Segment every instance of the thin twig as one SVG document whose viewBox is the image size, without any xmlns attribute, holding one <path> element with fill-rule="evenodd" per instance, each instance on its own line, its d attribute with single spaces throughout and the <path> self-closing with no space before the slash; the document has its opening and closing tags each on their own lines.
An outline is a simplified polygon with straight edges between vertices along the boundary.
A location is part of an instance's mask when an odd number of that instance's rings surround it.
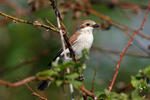
<svg viewBox="0 0 150 100">
<path fill-rule="evenodd" d="M 140 32 L 143 28 L 149 13 L 150 9 L 150 4 L 149 2 L 148 7 L 146 10 L 146 13 L 143 20 L 141 25 L 140 26 L 140 27 L 137 31 L 133 32 L 131 37 L 126 46 L 122 53 L 121 52 L 120 58 L 117 65 L 114 76 L 113 77 L 113 78 L 109 87 L 109 92 L 112 90 L 114 83 L 118 74 L 118 71 L 120 67 L 121 62 L 123 58 L 123 57 L 131 44 L 133 39 L 134 39 L 135 35 L 139 33 L 139 30 Z"/>
<path fill-rule="evenodd" d="M 32 77 L 28 77 L 24 79 L 14 83 L 7 82 L 2 80 L 0 80 L 0 84 L 5 85 L 9 87 L 16 87 L 24 85 L 27 83 L 28 83 L 36 79 L 36 77 L 34 76 L 30 76 Z"/>
<path fill-rule="evenodd" d="M 95 84 L 95 80 L 97 71 L 97 69 L 95 68 L 93 77 L 92 84 L 91 92 L 94 93 Z"/>
<path fill-rule="evenodd" d="M 66 29 L 62 21 L 62 19 L 58 10 L 58 8 L 56 9 L 56 4 L 54 4 L 55 2 L 55 0 L 48 0 L 50 1 L 52 6 L 54 10 L 56 15 L 58 14 L 58 16 L 60 20 L 60 24 L 63 31 L 63 36 L 68 48 L 69 48 L 70 54 L 72 58 L 76 63 L 77 61 L 75 55 L 75 54 L 69 41 L 69 38 L 68 38 Z M 58 13 L 56 13 L 56 11 L 57 9 Z"/>
<path fill-rule="evenodd" d="M 86 95 L 91 97 L 95 100 L 99 99 L 94 95 L 95 94 L 89 91 L 85 88 L 82 86 L 79 87 L 80 91 L 81 91 L 86 94 Z"/>
<path fill-rule="evenodd" d="M 25 84 L 27 88 L 31 91 L 33 95 L 41 99 L 42 100 L 46 100 L 48 99 L 44 97 L 35 92 L 28 84 L 27 82 L 26 84 Z"/>
<path fill-rule="evenodd" d="M 143 52 L 147 54 L 146 58 L 147 57 L 150 56 L 150 51 L 141 43 L 139 39 L 134 38 L 133 43 L 136 47 L 137 47 Z M 130 38 L 131 36 L 128 31 L 124 31 L 125 35 Z M 135 54 L 135 53 L 134 52 L 134 54 Z M 140 55 L 139 56 L 140 58 Z M 142 56 L 142 55 L 141 54 L 141 56 Z M 143 54 L 143 56 L 144 56 L 144 55 Z"/>
<path fill-rule="evenodd" d="M 136 7 L 137 9 L 138 7 L 137 11 L 139 9 L 145 9 L 148 7 L 144 5 L 135 4 L 130 2 L 121 1 L 117 0 L 119 1 L 114 0 L 116 1 L 111 0 L 113 1 L 109 0 L 111 1 L 97 0 L 93 1 L 95 0 L 93 0 L 92 3 L 97 3 L 95 4 L 99 3 L 103 4 L 101 3 L 106 4 L 107 4 L 107 5 L 112 7 L 115 6 L 121 7 L 133 10 L 136 10 Z"/>
<path fill-rule="evenodd" d="M 2 12 L 0 12 L 0 16 L 1 15 L 9 19 L 14 20 L 14 21 L 23 23 L 30 24 L 34 26 L 38 26 L 41 27 L 55 31 L 55 32 L 59 32 L 58 29 L 56 29 L 53 27 L 43 24 L 41 24 L 41 23 L 36 21 L 34 22 L 30 22 L 26 20 L 15 17 L 9 15 Z"/>
<path fill-rule="evenodd" d="M 11 0 L 0 0 L 0 5 L 3 4 L 6 6 L 7 6 L 14 9 L 16 11 L 15 15 L 20 16 L 27 14 L 29 12 L 27 10 L 20 6 L 20 4 L 18 4 L 18 3 Z"/>
<path fill-rule="evenodd" d="M 4 85 L 10 87 L 17 87 L 25 85 L 27 86 L 27 84 L 34 80 L 39 79 L 35 76 L 30 76 L 32 77 L 28 77 L 24 79 L 13 83 L 2 80 L 0 80 L 0 85 Z M 89 91 L 85 88 L 82 86 L 78 88 L 80 89 L 79 90 L 86 94 L 87 95 L 91 97 L 96 99 L 97 97 L 94 95 L 95 94 Z M 52 81 L 56 79 L 51 79 Z"/>
<path fill-rule="evenodd" d="M 45 20 L 51 27 L 52 27 L 58 30 L 46 17 Z"/>
<path fill-rule="evenodd" d="M 85 94 L 83 94 L 83 98 L 84 100 L 88 100 L 88 96 Z"/>
<path fill-rule="evenodd" d="M 64 37 L 66 36 L 67 38 L 67 33 L 63 23 L 62 24 L 62 19 L 60 15 L 59 11 L 57 7 L 57 4 L 55 0 L 50 0 L 52 4 L 51 4 L 53 8 L 55 11 L 56 16 L 57 20 L 58 27 L 61 38 L 61 41 L 64 54 L 64 61 L 67 61 L 67 57 L 65 44 Z M 71 83 L 69 84 L 71 96 L 71 100 L 75 100 L 74 97 L 74 91 L 73 86 Z M 70 53 L 74 54 L 72 56 L 76 62 L 74 51 L 73 53 L 72 47 L 69 42 L 70 47 L 71 46 L 70 50 L 71 48 Z M 70 73 L 70 69 L 68 67 L 67 69 L 67 73 L 69 74 Z M 66 41 L 66 44 L 69 40 L 68 38 Z"/>
<path fill-rule="evenodd" d="M 97 16 L 101 19 L 109 23 L 110 24 L 115 26 L 123 30 L 127 30 L 133 32 L 135 32 L 135 30 L 125 25 L 119 23 L 113 20 L 108 16 L 106 16 L 91 8 L 85 9 L 84 7 L 78 6 L 75 4 L 69 2 L 62 5 L 65 5 L 63 6 L 69 7 L 73 9 L 84 11 L 95 15 Z M 136 35 L 140 35 L 139 36 L 148 40 L 150 40 L 150 36 L 147 35 L 140 32 L 136 32 L 139 33 Z"/>
<path fill-rule="evenodd" d="M 124 93 L 128 91 L 133 88 L 132 84 L 131 83 L 127 83 L 129 84 L 125 84 L 127 85 L 122 88 L 118 90 L 117 89 L 117 93 L 123 93 L 124 91 Z"/>
<path fill-rule="evenodd" d="M 117 50 L 111 50 L 107 49 L 97 46 L 93 46 L 92 48 L 93 50 L 97 50 L 101 52 L 112 54 L 120 55 L 121 51 Z M 125 55 L 128 56 L 136 57 L 140 58 L 144 58 L 149 59 L 150 57 L 150 56 L 143 55 L 138 52 L 132 51 L 128 52 L 127 51 Z"/>
<path fill-rule="evenodd" d="M 38 97 L 43 100 L 47 100 L 47 99 L 41 96 L 35 92 L 34 91 L 31 87 L 29 87 L 28 83 L 32 81 L 37 79 L 37 77 L 33 76 L 29 77 L 28 77 L 22 80 L 18 81 L 14 83 L 12 83 L 2 80 L 0 80 L 0 84 L 3 85 L 5 85 L 9 87 L 17 87 L 21 86 L 26 85 L 27 87 L 33 94 L 34 95 Z"/>
<path fill-rule="evenodd" d="M 50 50 L 47 50 L 43 52 L 43 53 L 36 57 L 30 58 L 32 59 L 27 59 L 16 65 L 14 66 L 4 68 L 6 69 L 2 69 L 1 68 L 0 73 L 1 78 L 4 74 L 5 73 L 7 73 L 11 71 L 15 71 L 17 69 L 22 68 L 22 66 L 29 65 L 34 63 L 38 61 L 42 58 L 46 56 L 48 56 L 48 55 L 50 52 Z"/>
</svg>

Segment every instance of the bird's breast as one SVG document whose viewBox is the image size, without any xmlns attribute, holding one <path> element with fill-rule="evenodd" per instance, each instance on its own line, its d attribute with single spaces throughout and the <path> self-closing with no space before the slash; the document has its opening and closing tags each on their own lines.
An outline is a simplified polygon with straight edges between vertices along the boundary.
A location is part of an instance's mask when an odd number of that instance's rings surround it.
<svg viewBox="0 0 150 100">
<path fill-rule="evenodd" d="M 93 34 L 92 33 L 90 34 L 84 34 L 84 33 L 80 35 L 73 46 L 73 48 L 77 57 L 79 55 L 82 53 L 83 49 L 85 49 L 85 48 L 89 50 L 91 48 L 93 41 Z"/>
</svg>

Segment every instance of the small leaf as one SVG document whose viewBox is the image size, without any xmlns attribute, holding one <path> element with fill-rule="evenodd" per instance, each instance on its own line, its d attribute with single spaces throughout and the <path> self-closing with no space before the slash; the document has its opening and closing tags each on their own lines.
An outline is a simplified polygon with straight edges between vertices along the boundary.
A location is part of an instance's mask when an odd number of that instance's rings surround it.
<svg viewBox="0 0 150 100">
<path fill-rule="evenodd" d="M 37 76 L 40 77 L 48 77 L 53 75 L 57 75 L 57 72 L 55 72 L 51 70 L 47 70 L 37 73 Z"/>
<path fill-rule="evenodd" d="M 131 96 L 132 100 L 145 100 L 145 99 L 139 96 L 139 94 L 138 90 L 134 90 L 131 94 Z"/>
<path fill-rule="evenodd" d="M 83 96 L 81 99 L 80 97 L 80 100 L 84 100 Z"/>
<path fill-rule="evenodd" d="M 95 94 L 99 99 L 103 99 L 102 100 L 107 98 L 107 95 L 103 92 L 96 92 Z"/>
<path fill-rule="evenodd" d="M 71 67 L 75 66 L 75 62 L 71 61 L 67 62 L 64 63 L 58 65 L 60 66 L 56 66 L 58 67 L 62 70 L 64 70 L 68 68 L 72 68 Z"/>
<path fill-rule="evenodd" d="M 56 80 L 56 85 L 58 86 L 62 85 L 63 81 L 60 80 Z"/>
<path fill-rule="evenodd" d="M 144 73 L 150 80 L 150 66 L 149 66 L 144 69 Z"/>
<path fill-rule="evenodd" d="M 52 62 L 52 67 L 56 67 L 59 66 L 55 63 L 57 62 Z"/>
<path fill-rule="evenodd" d="M 69 83 L 70 83 L 76 88 L 80 88 L 78 87 L 82 85 L 82 82 L 74 80 L 70 80 Z"/>
<path fill-rule="evenodd" d="M 131 79 L 131 83 L 134 88 L 138 89 L 142 92 L 147 86 L 146 80 L 143 79 L 137 80 L 136 77 L 132 76 Z"/>
<path fill-rule="evenodd" d="M 138 88 L 140 84 L 139 80 L 137 80 L 133 75 L 131 78 L 131 83 L 134 88 Z"/>
<path fill-rule="evenodd" d="M 79 77 L 79 74 L 78 73 L 75 73 L 67 75 L 66 74 L 65 78 L 70 79 L 74 79 Z"/>
</svg>

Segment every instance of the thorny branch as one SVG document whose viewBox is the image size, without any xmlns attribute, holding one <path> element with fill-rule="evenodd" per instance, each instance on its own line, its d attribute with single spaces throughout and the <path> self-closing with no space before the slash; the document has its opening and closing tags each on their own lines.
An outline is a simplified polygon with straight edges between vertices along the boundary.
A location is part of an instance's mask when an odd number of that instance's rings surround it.
<svg viewBox="0 0 150 100">
<path fill-rule="evenodd" d="M 23 23 L 30 24 L 34 26 L 38 26 L 41 27 L 52 30 L 56 32 L 59 32 L 58 29 L 54 28 L 54 27 L 43 24 L 41 24 L 41 23 L 37 21 L 33 22 L 30 22 L 26 20 L 15 17 L 9 15 L 2 12 L 0 12 L 0 16 L 1 15 L 9 19 L 14 20 L 14 21 Z"/>
<path fill-rule="evenodd" d="M 120 58 L 117 65 L 114 76 L 113 77 L 113 78 L 109 87 L 109 92 L 112 90 L 114 83 L 118 74 L 118 71 L 120 67 L 121 62 L 123 58 L 123 57 L 130 46 L 136 34 L 138 34 L 143 28 L 149 13 L 150 9 L 150 4 L 149 2 L 148 7 L 146 10 L 146 13 L 143 20 L 141 26 L 140 24 L 140 28 L 136 31 L 133 32 L 131 37 L 126 46 L 122 53 L 121 52 Z"/>
</svg>

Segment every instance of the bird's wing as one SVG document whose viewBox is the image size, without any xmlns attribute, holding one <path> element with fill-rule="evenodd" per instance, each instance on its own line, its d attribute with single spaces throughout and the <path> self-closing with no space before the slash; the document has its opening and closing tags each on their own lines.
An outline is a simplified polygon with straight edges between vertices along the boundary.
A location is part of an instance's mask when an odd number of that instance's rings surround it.
<svg viewBox="0 0 150 100">
<path fill-rule="evenodd" d="M 77 33 L 73 34 L 70 38 L 69 41 L 71 44 L 72 46 L 76 41 L 77 39 L 80 34 L 81 33 Z"/>
<path fill-rule="evenodd" d="M 78 37 L 80 34 L 81 33 L 76 33 L 72 35 L 69 40 L 70 44 L 73 45 L 76 41 Z M 57 53 L 55 57 L 54 56 L 53 60 L 54 62 L 57 58 L 58 57 L 60 56 L 63 51 L 62 47 Z M 51 61 L 48 65 L 49 67 L 51 65 Z M 67 46 L 66 45 L 66 47 L 67 47 Z"/>
</svg>

